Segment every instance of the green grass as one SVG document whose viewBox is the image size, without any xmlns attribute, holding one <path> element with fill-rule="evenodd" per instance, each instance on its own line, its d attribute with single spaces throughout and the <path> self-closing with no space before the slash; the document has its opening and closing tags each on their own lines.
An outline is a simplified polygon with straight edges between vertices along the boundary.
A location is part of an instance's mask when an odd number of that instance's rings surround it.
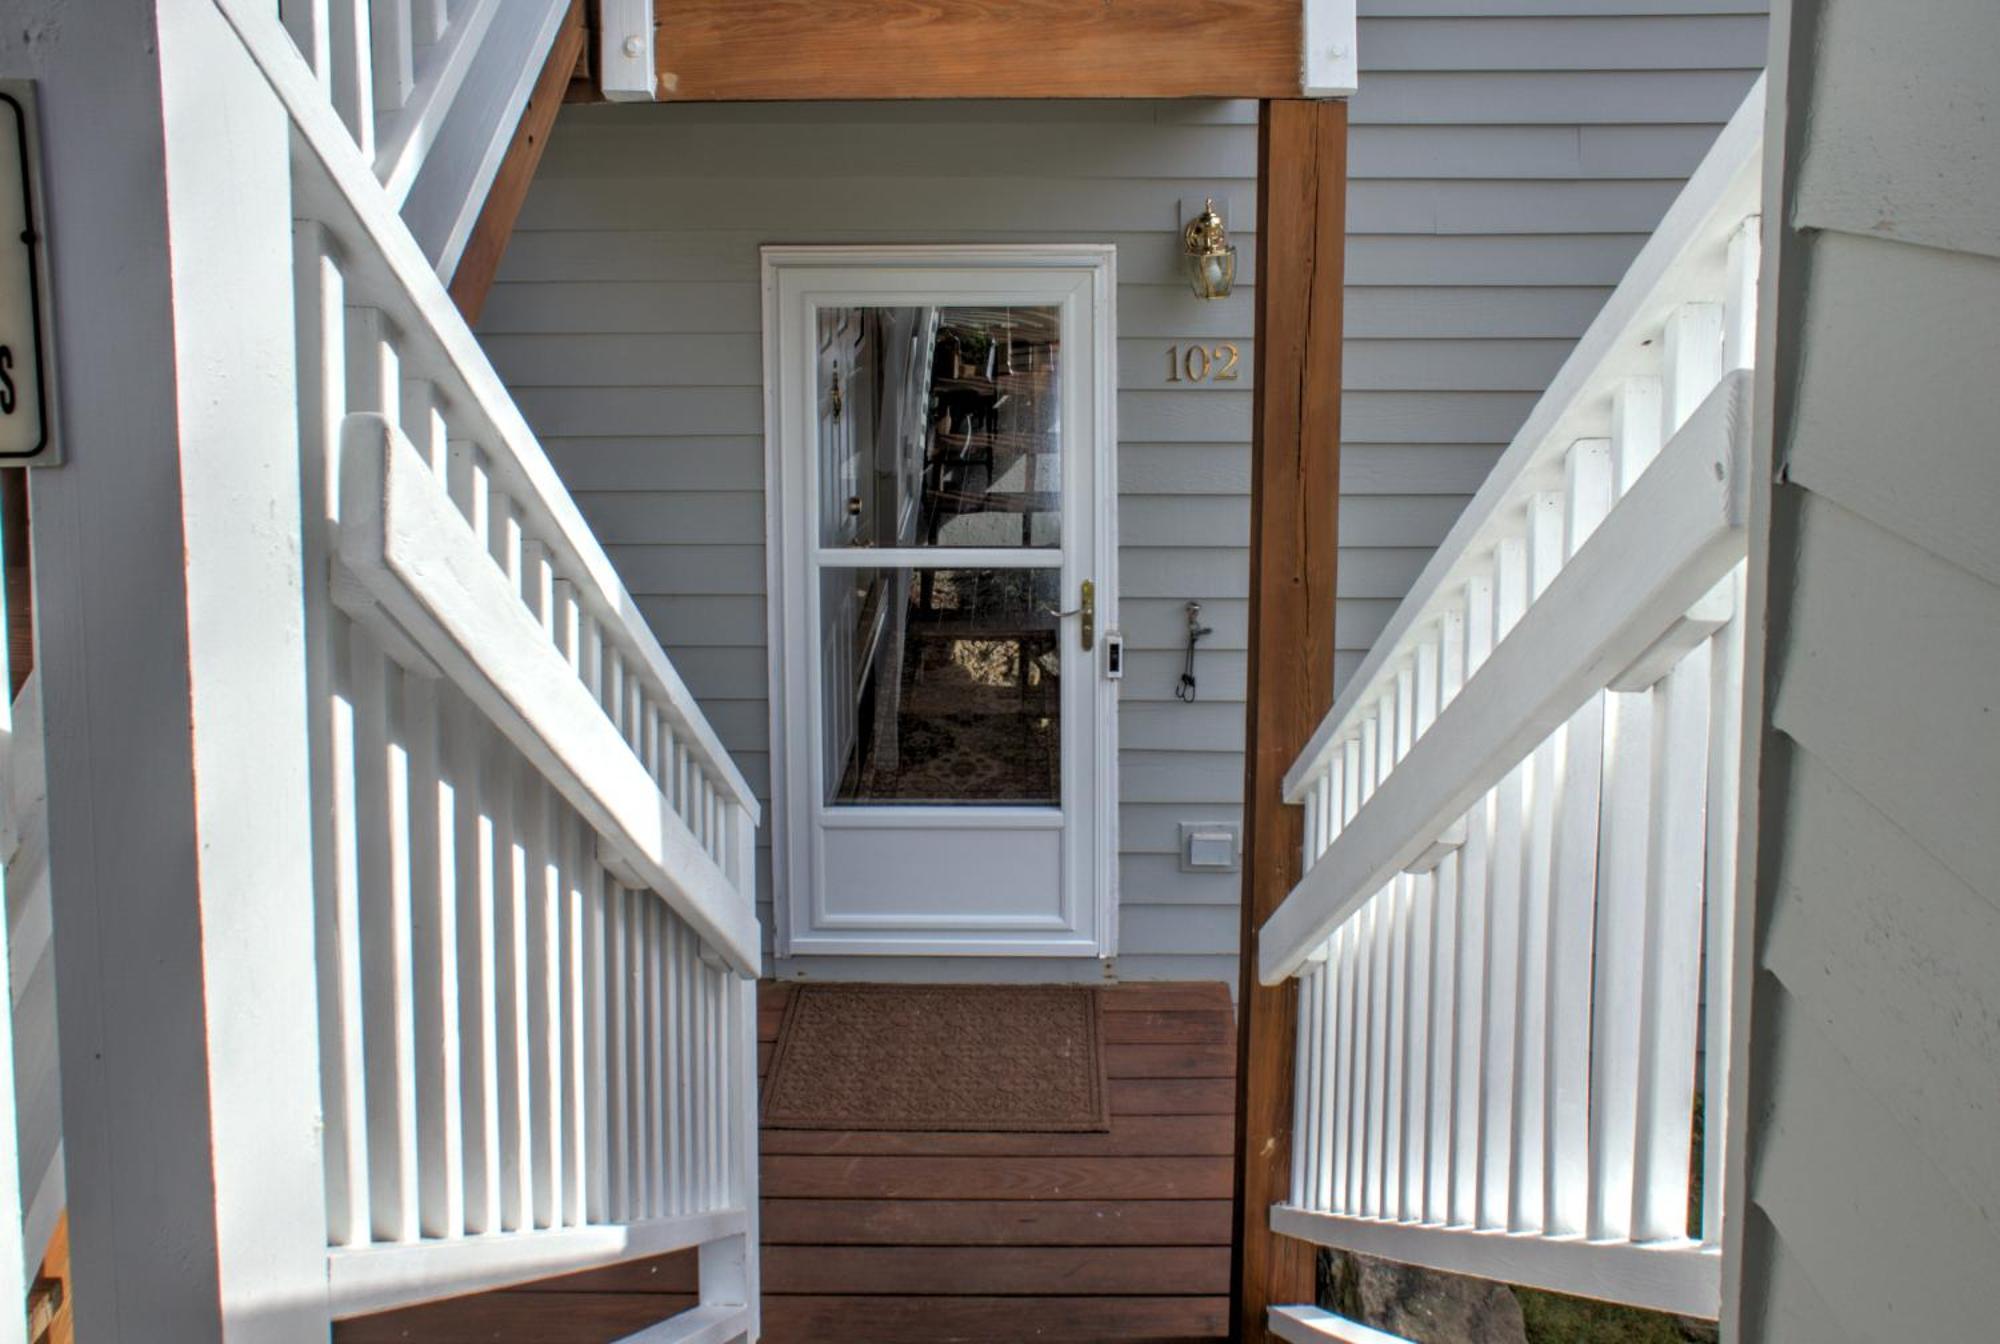
<svg viewBox="0 0 2000 1344">
<path fill-rule="evenodd" d="M 1712 1328 L 1686 1323 L 1672 1316 L 1589 1300 L 1517 1287 L 1513 1290 L 1522 1308 L 1527 1344 L 1682 1344 L 1715 1338 Z"/>
</svg>

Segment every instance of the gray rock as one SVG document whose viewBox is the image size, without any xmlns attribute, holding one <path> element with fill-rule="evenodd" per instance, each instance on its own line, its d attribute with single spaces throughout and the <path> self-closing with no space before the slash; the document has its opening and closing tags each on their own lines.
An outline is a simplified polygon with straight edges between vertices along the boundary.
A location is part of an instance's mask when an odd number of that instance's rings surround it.
<svg viewBox="0 0 2000 1344">
<path fill-rule="evenodd" d="M 1344 1252 L 1328 1252 L 1321 1257 L 1319 1296 L 1323 1308 L 1421 1344 L 1527 1344 L 1521 1305 L 1507 1286 L 1490 1281 L 1442 1273 Z"/>
</svg>

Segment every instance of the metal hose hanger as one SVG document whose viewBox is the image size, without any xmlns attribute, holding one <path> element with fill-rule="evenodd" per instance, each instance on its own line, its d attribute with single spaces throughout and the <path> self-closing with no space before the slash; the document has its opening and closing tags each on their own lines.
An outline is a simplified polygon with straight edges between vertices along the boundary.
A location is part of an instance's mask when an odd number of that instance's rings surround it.
<svg viewBox="0 0 2000 1344">
<path fill-rule="evenodd" d="M 1197 700 L 1197 681 L 1195 675 L 1196 649 L 1199 640 L 1213 632 L 1212 627 L 1200 624 L 1201 603 L 1190 600 L 1186 605 L 1187 619 L 1187 633 L 1183 667 L 1175 692 L 1176 700 L 1191 704 Z"/>
</svg>

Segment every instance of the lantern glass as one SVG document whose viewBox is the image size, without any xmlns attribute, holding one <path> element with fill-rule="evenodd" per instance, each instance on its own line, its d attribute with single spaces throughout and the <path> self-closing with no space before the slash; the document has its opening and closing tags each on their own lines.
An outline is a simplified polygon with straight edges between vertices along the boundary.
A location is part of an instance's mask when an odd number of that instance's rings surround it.
<svg viewBox="0 0 2000 1344">
<path fill-rule="evenodd" d="M 1223 250 L 1187 254 L 1186 260 L 1191 288 L 1196 296 L 1203 299 L 1215 299 L 1227 297 L 1233 289 L 1236 267 L 1236 247 L 1228 244 Z"/>
</svg>

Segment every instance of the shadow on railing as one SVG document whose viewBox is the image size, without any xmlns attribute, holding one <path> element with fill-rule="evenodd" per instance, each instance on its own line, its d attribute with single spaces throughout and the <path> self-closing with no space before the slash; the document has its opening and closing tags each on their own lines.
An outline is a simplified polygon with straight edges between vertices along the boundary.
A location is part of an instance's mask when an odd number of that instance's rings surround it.
<svg viewBox="0 0 2000 1344">
<path fill-rule="evenodd" d="M 312 708 L 320 1068 L 331 1316 L 357 1315 L 677 1249 L 700 1247 L 701 1306 L 645 1333 L 647 1340 L 734 1340 L 756 1329 L 755 987 L 760 937 L 754 915 L 757 803 L 599 546 L 382 183 L 386 128 L 446 77 L 410 72 L 413 13 L 448 40 L 456 23 L 510 23 L 516 7 L 335 1 L 306 5 L 306 43 L 248 0 L 219 3 L 291 118 L 308 692 Z"/>
<path fill-rule="evenodd" d="M 1720 1114 L 1727 1028 L 1743 661 L 1742 610 L 1763 93 L 1761 83 L 1726 128 L 1286 778 L 1286 799 L 1306 809 L 1305 876 L 1260 932 L 1259 965 L 1265 983 L 1300 980 L 1293 1189 L 1271 1226 L 1299 1239 L 1441 1269 L 1703 1317 L 1718 1311 L 1720 1143 L 1694 1144 L 1702 1108 Z"/>
</svg>

